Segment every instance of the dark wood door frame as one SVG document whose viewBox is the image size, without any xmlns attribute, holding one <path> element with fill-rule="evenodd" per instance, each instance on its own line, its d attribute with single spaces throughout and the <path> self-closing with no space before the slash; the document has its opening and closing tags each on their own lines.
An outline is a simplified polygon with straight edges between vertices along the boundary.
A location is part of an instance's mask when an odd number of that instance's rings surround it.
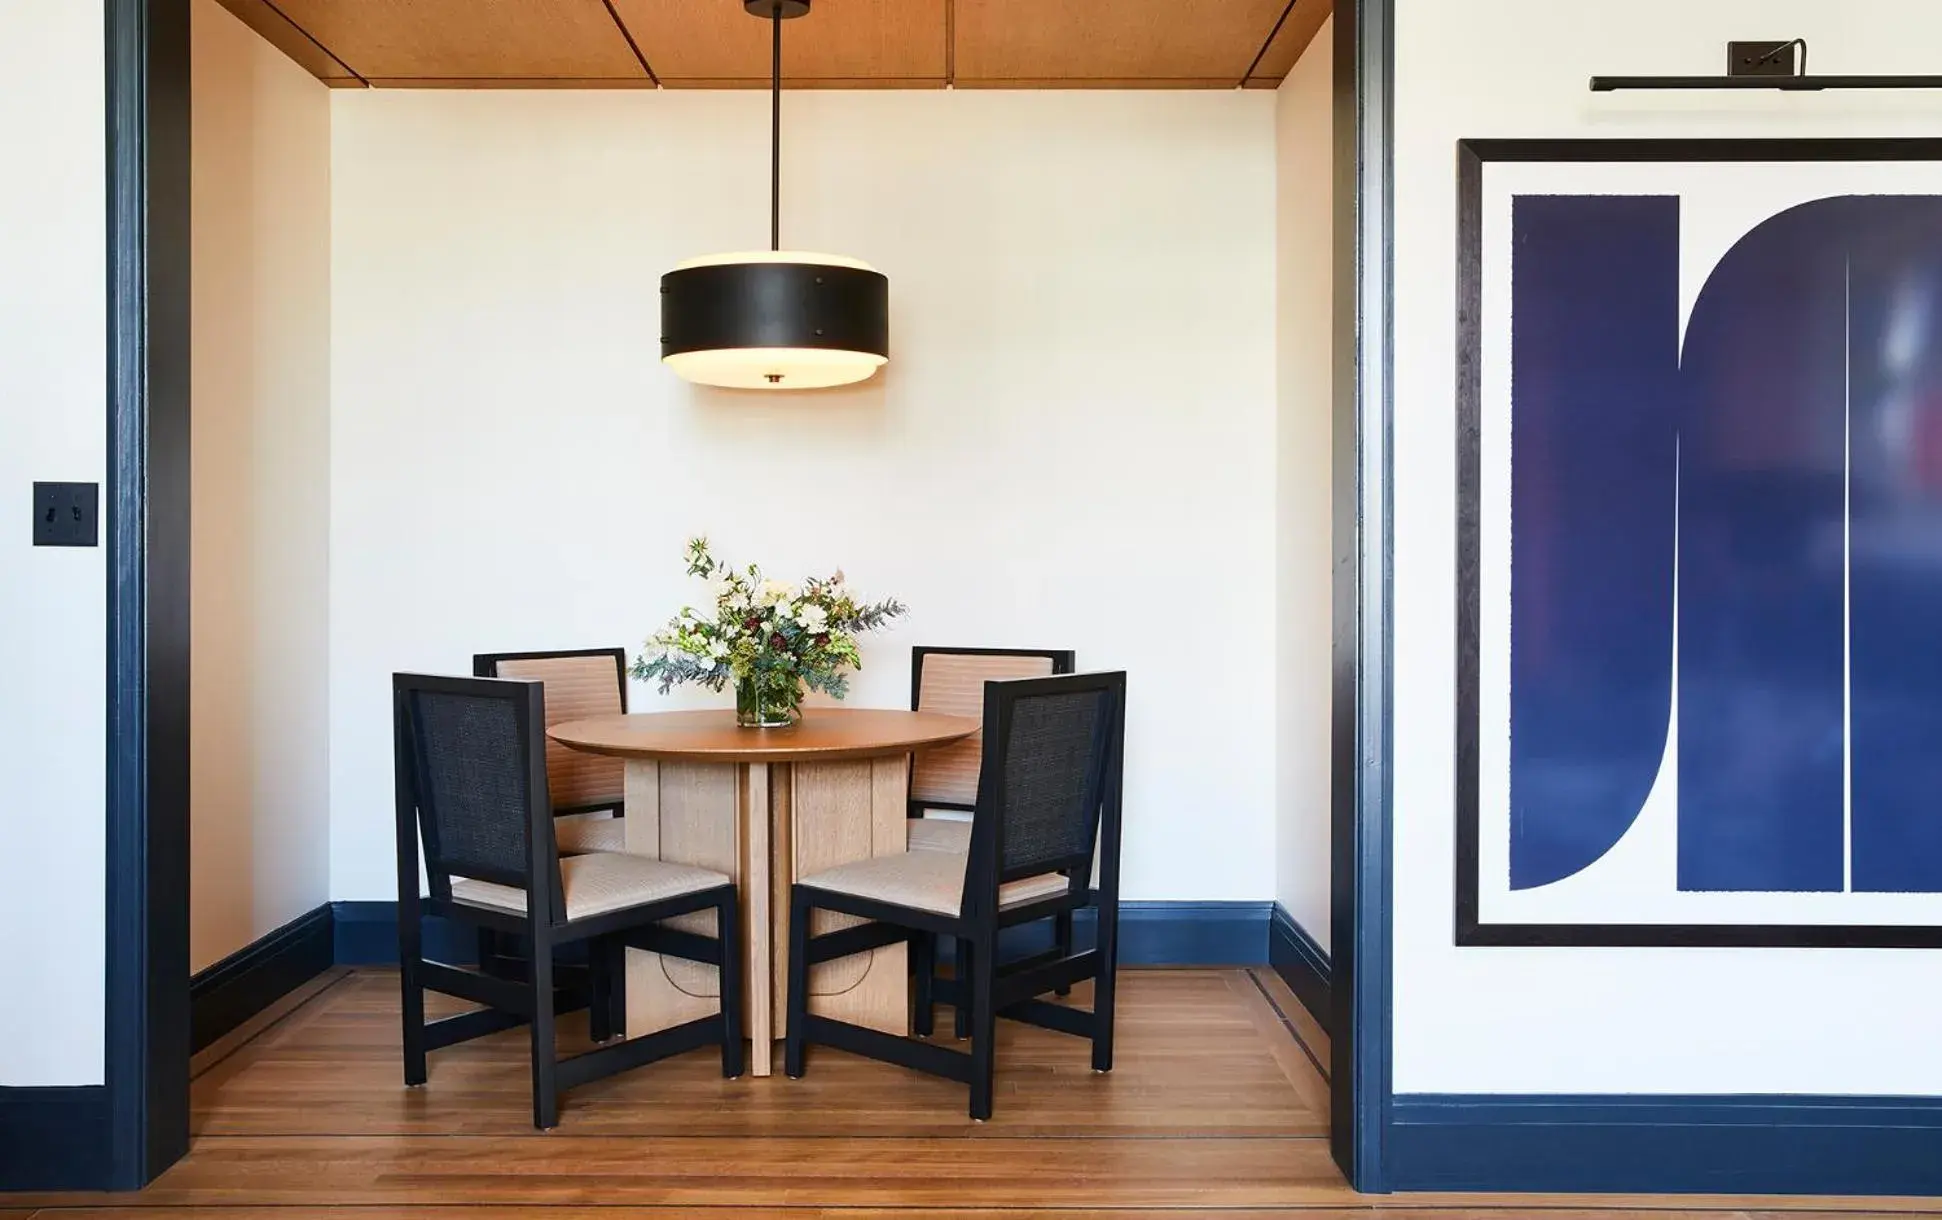
<svg viewBox="0 0 1942 1220">
<path fill-rule="evenodd" d="M 108 200 L 107 751 L 107 892 L 105 1066 L 106 1179 L 99 1186 L 127 1190 L 144 1185 L 184 1153 L 188 1144 L 189 1003 L 190 227 L 190 0 L 104 0 Z"/>
<path fill-rule="evenodd" d="M 1333 521 L 1331 801 L 1331 1141 L 1335 1160 L 1357 1190 L 1385 1191 L 1384 1148 L 1391 1107 L 1391 655 L 1392 507 L 1391 479 L 1393 50 L 1394 0 L 1335 0 L 1333 57 L 1334 327 L 1332 462 Z"/>
</svg>

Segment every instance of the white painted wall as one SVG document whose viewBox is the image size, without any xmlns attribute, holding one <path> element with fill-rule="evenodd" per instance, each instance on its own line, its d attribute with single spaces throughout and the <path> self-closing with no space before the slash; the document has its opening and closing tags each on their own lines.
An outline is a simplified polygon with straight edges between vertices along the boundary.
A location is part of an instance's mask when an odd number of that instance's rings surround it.
<svg viewBox="0 0 1942 1220">
<path fill-rule="evenodd" d="M 861 591 L 900 596 L 915 609 L 905 626 L 867 642 L 854 704 L 904 706 L 912 643 L 1072 646 L 1083 666 L 1131 671 L 1124 894 L 1133 899 L 1266 899 L 1275 893 L 1275 172 L 1272 98 L 1264 93 L 805 92 L 785 99 L 785 244 L 867 257 L 891 277 L 893 361 L 881 379 L 850 390 L 771 398 L 694 390 L 658 365 L 658 276 L 684 256 L 756 246 L 767 236 L 767 98 L 758 93 L 382 92 L 333 95 L 331 690 L 332 895 L 346 900 L 394 894 L 387 684 L 394 669 L 466 672 L 474 650 L 638 643 L 693 592 L 679 572 L 683 536 L 707 531 L 724 554 L 792 576 L 842 565 Z M 677 703 L 637 690 L 640 709 Z"/>
<path fill-rule="evenodd" d="M 1325 22 L 1276 92 L 1276 340 L 1277 422 L 1276 566 L 1277 702 L 1276 899 L 1326 952 L 1330 941 L 1330 792 L 1332 493 L 1331 463 L 1333 291 L 1332 16 Z"/>
<path fill-rule="evenodd" d="M 1637 0 L 1621 6 L 1539 0 L 1397 0 L 1395 77 L 1395 748 L 1394 1081 L 1397 1092 L 1942 1093 L 1932 1014 L 1942 986 L 1933 954 L 1876 950 L 1455 949 L 1452 944 L 1454 605 L 1455 144 L 1469 137 L 1933 136 L 1942 122 L 1942 97 L 1932 93 L 1590 95 L 1585 84 L 1592 73 L 1717 73 L 1728 38 L 1806 36 L 1816 73 L 1934 72 L 1942 10 L 1928 0 L 1853 0 L 1835 7 L 1813 0 Z"/>
<path fill-rule="evenodd" d="M 202 969 L 329 899 L 328 687 L 330 109 L 327 89 L 212 0 L 195 0 L 192 10 L 193 160 L 191 866 L 191 968 Z"/>
<path fill-rule="evenodd" d="M 64 0 L 13 0 L 0 8 L 0 164 L 8 167 L 0 203 L 0 536 L 0 867 L 0 1085 L 88 1085 L 102 1082 L 105 948 L 105 549 L 32 549 L 28 524 L 33 480 L 103 481 L 106 473 L 104 45 L 103 6 Z"/>
</svg>

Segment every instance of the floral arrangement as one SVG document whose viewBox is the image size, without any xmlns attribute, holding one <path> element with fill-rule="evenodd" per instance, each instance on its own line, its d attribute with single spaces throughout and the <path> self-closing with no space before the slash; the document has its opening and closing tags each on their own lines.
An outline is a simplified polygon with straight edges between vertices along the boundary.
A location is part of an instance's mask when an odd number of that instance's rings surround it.
<svg viewBox="0 0 1942 1220">
<path fill-rule="evenodd" d="M 843 572 L 794 584 L 765 578 L 757 564 L 739 569 L 715 559 L 706 538 L 694 538 L 687 546 L 687 573 L 708 582 L 706 608 L 686 607 L 651 639 L 631 669 L 635 678 L 656 682 L 663 695 L 676 685 L 694 683 L 721 692 L 732 679 L 736 685 L 738 720 L 753 727 L 787 724 L 798 716 L 804 687 L 841 698 L 848 694 L 848 670 L 861 666 L 856 634 L 880 628 L 907 610 L 895 599 L 862 603 L 846 588 Z"/>
</svg>

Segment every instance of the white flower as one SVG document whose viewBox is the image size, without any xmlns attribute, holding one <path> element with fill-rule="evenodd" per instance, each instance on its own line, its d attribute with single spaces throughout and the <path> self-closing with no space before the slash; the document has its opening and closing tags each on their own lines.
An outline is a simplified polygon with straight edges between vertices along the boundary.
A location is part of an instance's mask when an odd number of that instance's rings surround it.
<svg viewBox="0 0 1942 1220">
<path fill-rule="evenodd" d="M 788 582 L 769 579 L 764 579 L 760 593 L 760 604 L 764 606 L 772 606 L 790 599 L 794 593 L 794 587 Z"/>
<path fill-rule="evenodd" d="M 785 600 L 776 605 L 774 612 L 774 617 L 777 622 L 787 622 L 795 617 L 797 608 L 792 602 Z"/>
<path fill-rule="evenodd" d="M 728 645 L 718 639 L 709 646 L 709 655 L 717 660 L 726 657 L 730 650 Z"/>
<path fill-rule="evenodd" d="M 729 598 L 734 589 L 734 582 L 726 572 L 719 572 L 706 581 L 710 604 L 719 605 L 725 600 Z"/>
<path fill-rule="evenodd" d="M 815 633 L 821 632 L 827 626 L 827 613 L 822 607 L 812 604 L 800 606 L 795 619 L 806 632 Z"/>
</svg>

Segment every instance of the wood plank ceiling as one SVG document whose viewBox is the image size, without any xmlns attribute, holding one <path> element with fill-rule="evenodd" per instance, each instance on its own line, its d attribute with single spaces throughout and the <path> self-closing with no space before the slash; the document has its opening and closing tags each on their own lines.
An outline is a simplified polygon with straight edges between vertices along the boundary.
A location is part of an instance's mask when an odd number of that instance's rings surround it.
<svg viewBox="0 0 1942 1220">
<path fill-rule="evenodd" d="M 788 23 L 784 36 L 784 80 L 792 88 L 1191 88 L 1274 87 L 1289 70 L 1332 9 L 1332 0 L 815 0 L 809 17 Z M 333 87 L 572 88 L 759 88 L 769 84 L 769 30 L 743 11 L 741 0 L 220 0 L 228 9 L 318 78 Z"/>
</svg>

